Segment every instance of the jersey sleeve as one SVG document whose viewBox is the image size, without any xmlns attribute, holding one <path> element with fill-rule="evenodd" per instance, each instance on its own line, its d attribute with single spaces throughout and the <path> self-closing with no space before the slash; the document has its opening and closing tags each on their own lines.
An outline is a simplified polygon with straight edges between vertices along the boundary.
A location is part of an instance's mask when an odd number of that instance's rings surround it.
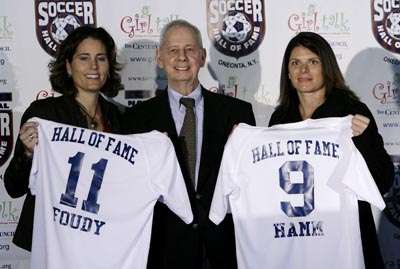
<svg viewBox="0 0 400 269">
<path fill-rule="evenodd" d="M 344 177 L 344 184 L 354 192 L 357 196 L 358 200 L 362 200 L 367 202 L 382 210 L 385 208 L 385 203 L 371 174 L 366 163 L 361 154 L 354 145 L 355 144 L 351 143 L 353 148 L 349 163 L 348 168 Z"/>
<path fill-rule="evenodd" d="M 173 145 L 169 138 L 163 134 L 154 132 L 153 135 L 157 136 L 156 143 L 152 143 L 151 148 L 152 152 L 148 154 L 150 160 L 149 165 L 151 182 L 154 188 L 161 197 L 161 201 L 166 205 L 187 224 L 191 223 L 193 220 L 193 216 L 187 191 Z"/>
<path fill-rule="evenodd" d="M 232 181 L 233 173 L 227 170 L 229 165 L 229 161 L 223 157 L 222 162 L 217 180 L 216 186 L 214 192 L 210 210 L 209 215 L 209 219 L 214 223 L 218 225 L 225 217 L 228 212 L 229 204 L 229 196 L 232 191 Z"/>
<path fill-rule="evenodd" d="M 226 214 L 229 213 L 229 197 L 239 190 L 238 189 L 234 181 L 237 162 L 239 156 L 240 140 L 242 130 L 240 130 L 243 125 L 241 123 L 234 131 L 231 135 L 225 147 L 222 159 L 221 164 L 213 197 L 209 214 L 209 219 L 213 222 L 218 225 L 224 219 Z"/>
<path fill-rule="evenodd" d="M 35 145 L 33 154 L 32 159 L 32 164 L 30 172 L 29 181 L 29 188 L 32 195 L 36 195 L 37 194 L 36 189 L 38 178 L 38 173 L 40 158 L 39 159 L 40 153 L 40 138 L 44 135 L 43 132 L 41 123 L 39 118 L 33 118 L 28 121 L 34 121 L 39 123 L 38 130 L 38 137 L 39 141 L 37 145 Z"/>
</svg>

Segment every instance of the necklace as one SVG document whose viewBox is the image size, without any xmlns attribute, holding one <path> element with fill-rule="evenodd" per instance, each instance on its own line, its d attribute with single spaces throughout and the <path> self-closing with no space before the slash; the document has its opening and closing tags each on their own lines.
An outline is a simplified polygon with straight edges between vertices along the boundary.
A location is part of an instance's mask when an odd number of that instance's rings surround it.
<svg viewBox="0 0 400 269">
<path fill-rule="evenodd" d="M 95 111 L 93 116 L 91 116 L 85 107 L 78 101 L 77 100 L 78 106 L 79 104 L 80 109 L 85 115 L 88 121 L 89 127 L 89 129 L 91 129 L 95 130 L 98 124 L 98 123 L 95 119 L 95 118 L 97 114 L 98 106 L 96 102 L 96 106 Z"/>
</svg>

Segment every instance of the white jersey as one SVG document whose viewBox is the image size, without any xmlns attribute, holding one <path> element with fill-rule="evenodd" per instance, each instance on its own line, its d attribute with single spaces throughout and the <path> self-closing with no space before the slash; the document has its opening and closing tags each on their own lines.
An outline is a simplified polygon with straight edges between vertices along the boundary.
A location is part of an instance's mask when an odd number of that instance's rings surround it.
<svg viewBox="0 0 400 269">
<path fill-rule="evenodd" d="M 149 133 L 124 136 L 106 133 L 62 124 L 37 118 L 32 118 L 38 123 L 39 141 L 35 148 L 29 186 L 32 193 L 36 197 L 31 265 L 32 269 L 108 268 L 131 269 L 146 268 L 153 214 L 153 208 L 159 197 L 174 212 L 187 223 L 191 222 L 193 217 L 186 189 L 173 146 L 168 137 L 161 133 L 154 131 Z"/>
<path fill-rule="evenodd" d="M 216 225 L 222 221 L 230 207 L 234 221 L 238 265 L 240 269 L 261 269 L 265 268 L 278 269 L 308 269 L 313 268 L 336 269 L 353 269 L 364 268 L 361 240 L 359 227 L 358 200 L 364 200 L 382 209 L 386 206 L 362 157 L 351 140 L 351 116 L 342 118 L 328 118 L 274 126 L 270 128 L 254 127 L 241 124 L 234 130 L 226 145 L 209 216 Z"/>
</svg>

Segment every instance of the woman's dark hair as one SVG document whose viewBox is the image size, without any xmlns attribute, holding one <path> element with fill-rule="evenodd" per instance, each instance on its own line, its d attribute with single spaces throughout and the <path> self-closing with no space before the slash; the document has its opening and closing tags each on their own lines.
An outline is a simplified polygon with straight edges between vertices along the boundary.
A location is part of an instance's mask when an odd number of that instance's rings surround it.
<svg viewBox="0 0 400 269">
<path fill-rule="evenodd" d="M 100 91 L 105 95 L 109 97 L 115 97 L 123 87 L 118 71 L 121 70 L 121 66 L 116 59 L 116 46 L 112 37 L 101 27 L 98 28 L 91 26 L 84 25 L 79 27 L 69 34 L 67 38 L 58 46 L 56 58 L 49 63 L 50 78 L 50 82 L 53 89 L 55 91 L 65 95 L 75 95 L 77 92 L 72 79 L 67 72 L 66 64 L 67 60 L 70 64 L 78 47 L 82 41 L 88 38 L 92 38 L 101 42 L 105 47 L 109 65 L 109 74 L 105 84 Z"/>
<path fill-rule="evenodd" d="M 321 62 L 324 84 L 326 91 L 326 95 L 328 95 L 334 90 L 339 90 L 344 92 L 352 99 L 358 100 L 358 97 L 346 86 L 344 78 L 341 72 L 334 53 L 328 42 L 320 35 L 312 32 L 301 32 L 293 37 L 287 45 L 284 55 L 281 70 L 279 106 L 287 110 L 292 105 L 297 105 L 299 101 L 298 98 L 297 93 L 290 80 L 289 77 L 288 65 L 290 56 L 294 48 L 301 46 L 306 48 L 313 52 L 320 58 Z"/>
</svg>

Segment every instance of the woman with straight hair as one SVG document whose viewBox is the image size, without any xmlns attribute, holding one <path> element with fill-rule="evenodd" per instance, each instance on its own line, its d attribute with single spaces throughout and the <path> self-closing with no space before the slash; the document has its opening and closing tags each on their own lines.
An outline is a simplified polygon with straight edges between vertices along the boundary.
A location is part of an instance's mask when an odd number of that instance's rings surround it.
<svg viewBox="0 0 400 269">
<path fill-rule="evenodd" d="M 372 114 L 366 105 L 360 101 L 356 94 L 347 87 L 333 51 L 328 42 L 318 34 L 311 32 L 301 32 L 291 39 L 285 51 L 281 69 L 279 105 L 271 116 L 269 125 L 297 122 L 307 119 L 316 119 L 328 117 L 342 117 L 350 114 L 354 116 L 352 121 L 353 141 L 365 160 L 379 190 L 382 195 L 388 191 L 392 184 L 394 173 L 393 164 L 384 147 L 383 141 Z M 359 217 L 364 260 L 366 268 L 384 268 L 371 209 L 368 203 L 359 200 Z"/>
</svg>

